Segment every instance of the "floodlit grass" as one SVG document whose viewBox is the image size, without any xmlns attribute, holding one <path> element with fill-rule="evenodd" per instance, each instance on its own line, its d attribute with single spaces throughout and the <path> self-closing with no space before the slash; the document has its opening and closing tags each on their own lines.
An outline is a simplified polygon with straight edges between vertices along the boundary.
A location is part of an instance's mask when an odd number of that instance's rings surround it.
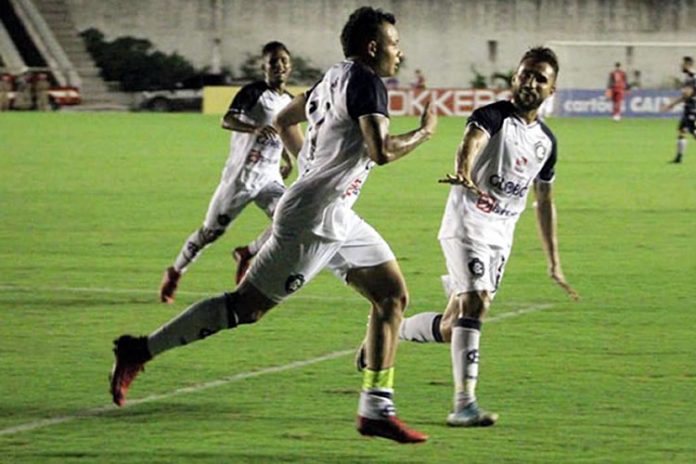
<svg viewBox="0 0 696 464">
<path fill-rule="evenodd" d="M 112 361 L 111 340 L 123 332 L 148 333 L 198 299 L 233 288 L 234 266 L 228 251 L 254 237 L 266 224 L 266 218 L 252 206 L 189 270 L 173 307 L 156 302 L 161 272 L 171 263 L 188 234 L 199 226 L 227 155 L 228 137 L 215 118 L 197 115 L 0 113 L 0 462 L 74 463 L 269 462 L 394 463 L 468 462 L 475 463 L 693 462 L 696 455 L 696 365 L 694 351 L 696 256 L 696 144 L 690 141 L 684 165 L 671 165 L 677 121 L 550 120 L 559 141 L 556 192 L 562 260 L 568 278 L 583 298 L 573 303 L 548 279 L 532 210 L 521 218 L 511 259 L 483 335 L 479 396 L 482 406 L 502 414 L 500 424 L 485 430 L 448 429 L 443 423 L 452 401 L 448 346 L 401 344 L 397 364 L 397 405 L 403 418 L 432 437 L 427 444 L 410 447 L 358 436 L 353 427 L 361 376 L 354 371 L 350 351 L 361 341 L 368 305 L 328 273 L 322 275 L 255 326 L 241 328 L 163 355 L 134 383 L 128 398 L 147 401 L 121 410 L 110 406 L 107 377 Z M 445 302 L 439 279 L 445 267 L 436 236 L 448 189 L 435 181 L 453 168 L 453 155 L 465 121 L 443 117 L 436 138 L 402 161 L 374 170 L 355 209 L 384 235 L 398 256 L 413 298 L 409 313 L 442 309 Z M 413 127 L 415 119 L 395 119 L 395 131 Z M 333 353 L 336 357 L 301 366 L 287 366 Z M 533 311 L 508 318 L 495 318 L 522 309 Z"/>
</svg>

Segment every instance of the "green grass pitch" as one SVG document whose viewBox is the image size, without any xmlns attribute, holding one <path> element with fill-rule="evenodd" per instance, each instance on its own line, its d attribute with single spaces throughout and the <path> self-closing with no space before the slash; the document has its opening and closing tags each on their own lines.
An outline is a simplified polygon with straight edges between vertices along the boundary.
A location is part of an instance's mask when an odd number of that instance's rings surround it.
<svg viewBox="0 0 696 464">
<path fill-rule="evenodd" d="M 453 393 L 447 345 L 400 344 L 396 374 L 397 405 L 401 418 L 432 436 L 425 445 L 407 446 L 359 436 L 353 428 L 361 377 L 354 371 L 352 353 L 364 333 L 368 304 L 329 274 L 323 274 L 255 326 L 241 328 L 168 353 L 150 364 L 129 392 L 130 408 L 111 407 L 106 376 L 112 363 L 111 340 L 122 332 L 148 333 L 198 299 L 233 288 L 234 266 L 228 251 L 254 237 L 266 224 L 266 218 L 253 206 L 188 270 L 174 306 L 158 304 L 157 291 L 163 269 L 171 263 L 188 234 L 199 226 L 228 152 L 228 133 L 220 129 L 217 118 L 198 115 L 12 113 L 0 114 L 0 463 L 277 463 L 281 462 L 382 463 L 485 463 L 696 462 L 696 359 L 694 352 L 696 257 L 696 143 L 690 139 L 684 165 L 672 165 L 676 120 L 550 120 L 560 143 L 555 187 L 562 261 L 569 281 L 583 298 L 573 303 L 549 280 L 531 209 L 521 218 L 506 275 L 483 332 L 479 398 L 483 407 L 501 413 L 500 424 L 488 429 L 450 429 L 444 425 Z M 398 256 L 411 292 L 410 313 L 443 309 L 445 302 L 439 278 L 445 268 L 436 236 L 448 189 L 435 181 L 450 170 L 465 120 L 442 117 L 436 137 L 404 160 L 374 170 L 355 209 L 387 239 Z M 403 118 L 393 121 L 393 132 L 412 128 L 417 121 Z"/>
</svg>

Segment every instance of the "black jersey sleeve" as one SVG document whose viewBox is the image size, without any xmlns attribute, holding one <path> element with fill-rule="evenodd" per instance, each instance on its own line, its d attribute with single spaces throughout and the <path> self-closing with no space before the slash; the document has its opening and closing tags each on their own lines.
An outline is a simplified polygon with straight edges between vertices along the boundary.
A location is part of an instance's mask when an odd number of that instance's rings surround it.
<svg viewBox="0 0 696 464">
<path fill-rule="evenodd" d="M 555 166 L 557 159 L 557 142 L 555 137 L 549 128 L 544 123 L 540 123 L 544 133 L 548 136 L 551 141 L 552 146 L 550 154 L 537 176 L 537 180 L 544 182 L 553 182 L 555 175 Z"/>
<path fill-rule="evenodd" d="M 361 116 L 371 114 L 381 114 L 388 117 L 388 95 L 387 90 L 381 79 L 372 71 L 360 64 L 356 63 L 351 70 L 347 86 L 346 104 L 349 115 L 356 120 Z"/>
<path fill-rule="evenodd" d="M 268 88 L 267 84 L 261 80 L 244 86 L 238 92 L 233 99 L 227 111 L 235 114 L 247 113 L 252 109 L 262 95 Z"/>
<path fill-rule="evenodd" d="M 472 113 L 468 120 L 467 125 L 472 124 L 487 132 L 490 137 L 491 137 L 501 129 L 505 119 L 513 113 L 514 107 L 511 102 L 503 101 L 490 104 L 477 109 Z"/>
<path fill-rule="evenodd" d="M 308 89 L 304 92 L 305 99 L 308 100 L 309 100 L 310 95 L 312 94 L 318 85 L 322 82 L 323 78 L 316 82 Z"/>
</svg>

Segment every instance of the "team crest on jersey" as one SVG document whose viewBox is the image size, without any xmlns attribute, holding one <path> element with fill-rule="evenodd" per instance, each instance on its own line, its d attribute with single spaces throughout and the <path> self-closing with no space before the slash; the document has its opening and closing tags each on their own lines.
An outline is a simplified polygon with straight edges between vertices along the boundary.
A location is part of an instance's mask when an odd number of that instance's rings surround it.
<svg viewBox="0 0 696 464">
<path fill-rule="evenodd" d="M 305 281 L 305 277 L 301 274 L 293 274 L 288 277 L 285 284 L 285 289 L 288 294 L 294 293 L 298 290 L 304 285 Z"/>
<path fill-rule="evenodd" d="M 471 273 L 475 277 L 481 277 L 484 275 L 485 269 L 483 262 L 479 258 L 474 258 L 468 263 L 468 267 Z"/>
<path fill-rule="evenodd" d="M 546 148 L 545 148 L 543 143 L 541 142 L 537 142 L 534 147 L 535 155 L 538 161 L 542 161 L 546 156 Z"/>
</svg>

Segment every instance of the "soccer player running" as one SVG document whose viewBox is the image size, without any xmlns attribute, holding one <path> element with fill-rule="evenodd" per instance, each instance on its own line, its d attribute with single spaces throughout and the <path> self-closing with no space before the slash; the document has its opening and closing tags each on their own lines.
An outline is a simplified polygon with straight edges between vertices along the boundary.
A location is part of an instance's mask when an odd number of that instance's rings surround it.
<svg viewBox="0 0 696 464">
<path fill-rule="evenodd" d="M 191 264 L 205 248 L 219 238 L 246 206 L 253 202 L 271 218 L 280 198 L 285 191 L 283 180 L 292 171 L 292 160 L 284 149 L 276 130 L 272 125 L 273 119 L 293 98 L 286 90 L 286 84 L 292 69 L 291 55 L 286 46 L 280 42 L 274 41 L 266 44 L 262 50 L 262 67 L 265 79 L 245 85 L 235 96 L 221 122 L 222 128 L 233 132 L 230 142 L 230 152 L 218 186 L 210 202 L 202 226 L 189 236 L 172 265 L 165 270 L 160 287 L 160 301 L 172 304 L 181 277 Z M 270 228 L 249 245 L 253 248 L 259 248 L 270 235 Z M 281 158 L 285 161 L 281 167 Z"/>
<path fill-rule="evenodd" d="M 267 312 L 310 281 L 320 270 L 327 267 L 366 298 L 372 305 L 366 345 L 367 364 L 358 406 L 357 428 L 362 435 L 383 437 L 403 443 L 423 442 L 427 439 L 425 435 L 408 427 L 397 419 L 393 398 L 394 366 L 399 328 L 408 298 L 407 288 L 399 266 L 390 248 L 378 232 L 357 215 L 352 208 L 371 169 L 400 159 L 432 136 L 437 124 L 437 117 L 428 104 L 417 129 L 400 135 L 389 135 L 388 94 L 381 78 L 394 75 L 403 56 L 393 14 L 363 6 L 352 13 L 341 34 L 341 41 L 346 59 L 331 67 L 311 90 L 296 97 L 276 118 L 275 124 L 286 148 L 302 162 L 300 177 L 290 186 L 278 205 L 274 218 L 272 235 L 254 259 L 247 275 L 235 291 L 200 301 L 146 337 L 122 336 L 115 341 L 115 361 L 111 377 L 111 392 L 115 403 L 122 406 L 129 386 L 146 362 L 168 350 L 200 340 L 221 330 L 256 322 Z M 302 134 L 299 123 L 308 121 L 306 139 Z"/>
<path fill-rule="evenodd" d="M 621 63 L 616 62 L 614 68 L 609 75 L 606 93 L 607 97 L 611 99 L 613 103 L 612 117 L 614 121 L 620 121 L 621 117 L 622 105 L 625 95 L 629 88 L 625 71 L 621 67 Z"/>
<path fill-rule="evenodd" d="M 678 127 L 677 150 L 676 155 L 671 163 L 681 163 L 683 158 L 687 142 L 686 135 L 689 133 L 696 138 L 696 78 L 694 66 L 694 61 L 692 57 L 686 55 L 682 62 L 682 70 L 685 75 L 681 90 L 682 95 L 663 107 L 661 111 L 669 111 L 680 103 L 684 103 L 683 113 Z"/>
<path fill-rule="evenodd" d="M 447 282 L 450 298 L 444 313 L 427 312 L 418 314 L 404 320 L 400 330 L 400 339 L 423 342 L 450 342 L 453 374 L 455 387 L 453 412 L 447 416 L 447 424 L 454 426 L 489 426 L 495 424 L 499 415 L 479 409 L 475 392 L 479 371 L 479 351 L 482 323 L 500 283 L 511 249 L 515 225 L 525 206 L 529 190 L 534 189 L 537 200 L 536 210 L 541 239 L 547 256 L 550 277 L 574 299 L 579 297 L 566 280 L 560 262 L 556 229 L 556 213 L 552 193 L 552 185 L 557 154 L 555 137 L 547 126 L 538 119 L 537 113 L 542 102 L 554 92 L 558 69 L 556 54 L 548 48 L 536 47 L 525 52 L 512 81 L 513 101 L 501 101 L 476 109 L 469 119 L 455 158 L 455 173 L 439 181 L 451 185 L 439 236 L 448 272 Z"/>
</svg>

